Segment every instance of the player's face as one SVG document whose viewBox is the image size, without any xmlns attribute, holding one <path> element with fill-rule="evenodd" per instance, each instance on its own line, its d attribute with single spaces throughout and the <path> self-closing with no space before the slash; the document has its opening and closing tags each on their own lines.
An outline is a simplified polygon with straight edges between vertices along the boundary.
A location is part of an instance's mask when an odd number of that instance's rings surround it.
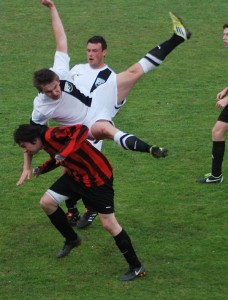
<svg viewBox="0 0 228 300">
<path fill-rule="evenodd" d="M 29 142 L 21 142 L 19 146 L 22 148 L 24 153 L 27 153 L 31 155 L 37 154 L 43 147 L 41 140 L 37 138 L 34 143 L 35 144 L 33 144 Z"/>
<path fill-rule="evenodd" d="M 98 68 L 100 68 L 104 66 L 104 59 L 106 54 L 106 50 L 102 50 L 102 46 L 101 43 L 88 43 L 87 46 L 87 60 L 91 67 L 95 69 Z"/>
<path fill-rule="evenodd" d="M 56 79 L 55 80 L 48 84 L 43 85 L 42 88 L 42 92 L 49 97 L 54 100 L 58 100 L 60 98 L 61 94 L 60 81 Z"/>
<path fill-rule="evenodd" d="M 228 47 L 228 28 L 225 28 L 223 33 L 223 37 L 224 47 Z"/>
</svg>

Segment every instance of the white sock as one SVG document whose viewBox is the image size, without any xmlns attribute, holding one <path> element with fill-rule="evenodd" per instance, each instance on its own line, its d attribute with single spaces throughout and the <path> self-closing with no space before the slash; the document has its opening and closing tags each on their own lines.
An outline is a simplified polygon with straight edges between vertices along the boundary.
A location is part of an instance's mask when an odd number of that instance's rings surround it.
<svg viewBox="0 0 228 300">
<path fill-rule="evenodd" d="M 125 149 L 126 149 L 130 150 L 129 149 L 126 144 L 126 139 L 132 136 L 133 136 L 133 135 L 125 133 L 121 131 L 118 131 L 114 136 L 114 140 L 116 144 Z"/>
<path fill-rule="evenodd" d="M 139 62 L 139 63 L 143 69 L 144 73 L 146 73 L 154 69 L 160 65 L 163 61 L 157 58 L 149 53 L 147 53 Z"/>
</svg>

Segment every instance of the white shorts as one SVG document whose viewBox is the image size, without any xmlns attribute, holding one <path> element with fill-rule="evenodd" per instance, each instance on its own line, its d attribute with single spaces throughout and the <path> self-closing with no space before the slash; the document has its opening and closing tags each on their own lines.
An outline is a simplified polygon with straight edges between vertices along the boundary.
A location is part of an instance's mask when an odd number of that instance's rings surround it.
<svg viewBox="0 0 228 300">
<path fill-rule="evenodd" d="M 117 101 L 117 84 L 116 77 L 106 83 L 99 86 L 93 93 L 93 97 L 91 106 L 88 110 L 87 115 L 83 123 L 85 125 L 89 128 L 89 137 L 92 137 L 91 132 L 91 128 L 94 123 L 100 120 L 106 120 L 112 122 L 112 118 L 116 115 L 116 108 L 114 108 L 118 106 Z"/>
<path fill-rule="evenodd" d="M 89 139 L 88 140 L 97 150 L 101 151 L 103 142 L 103 140 L 97 140 L 91 139 L 93 140 Z"/>
<path fill-rule="evenodd" d="M 69 199 L 69 197 L 64 195 L 59 194 L 49 189 L 46 192 L 47 196 L 48 194 L 59 206 L 63 201 L 67 201 L 65 200 Z"/>
</svg>

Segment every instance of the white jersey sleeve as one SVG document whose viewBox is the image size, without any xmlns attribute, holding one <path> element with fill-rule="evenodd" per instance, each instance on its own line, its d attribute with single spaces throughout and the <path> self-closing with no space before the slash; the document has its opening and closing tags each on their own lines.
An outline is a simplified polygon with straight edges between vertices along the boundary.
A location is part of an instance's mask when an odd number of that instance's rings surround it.
<svg viewBox="0 0 228 300">
<path fill-rule="evenodd" d="M 70 58 L 67 53 L 56 51 L 54 58 L 54 63 L 52 68 L 49 68 L 53 71 L 59 76 L 60 80 L 65 80 L 69 79 L 70 73 L 70 68 L 69 66 L 70 62 Z"/>
<path fill-rule="evenodd" d="M 39 93 L 38 95 L 34 100 L 34 105 L 31 118 L 32 122 L 33 122 L 40 125 L 47 125 L 48 123 L 49 118 L 38 109 L 39 106 L 38 106 L 40 95 Z"/>
</svg>

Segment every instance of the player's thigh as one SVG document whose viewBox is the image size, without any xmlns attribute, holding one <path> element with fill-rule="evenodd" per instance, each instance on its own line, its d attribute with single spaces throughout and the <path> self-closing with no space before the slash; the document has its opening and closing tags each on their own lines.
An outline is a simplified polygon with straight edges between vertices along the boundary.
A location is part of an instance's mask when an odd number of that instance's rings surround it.
<svg viewBox="0 0 228 300">
<path fill-rule="evenodd" d="M 115 134 L 120 130 L 116 128 L 115 128 L 113 124 L 112 125 L 109 121 L 103 120 L 98 120 L 91 126 L 91 130 L 92 136 L 96 139 L 100 140 L 107 139 L 113 139 Z"/>
<path fill-rule="evenodd" d="M 144 73 L 140 65 L 140 64 L 137 63 L 133 65 L 130 68 L 125 71 L 118 74 L 117 75 L 117 82 L 118 104 L 121 104 L 122 100 L 128 97 L 127 96 L 137 82 L 144 74 Z"/>
<path fill-rule="evenodd" d="M 83 195 L 82 194 L 84 204 L 89 206 L 93 208 L 93 210 L 99 213 L 107 215 L 110 214 L 114 213 L 114 195 L 113 184 L 113 180 L 112 178 L 101 186 L 99 186 L 86 187 L 86 186 L 82 187 L 82 191 Z"/>
<path fill-rule="evenodd" d="M 213 141 L 219 141 L 224 140 L 225 137 L 224 136 L 228 130 L 228 123 L 221 121 L 217 121 L 214 126 L 212 130 L 212 135 Z"/>
</svg>

